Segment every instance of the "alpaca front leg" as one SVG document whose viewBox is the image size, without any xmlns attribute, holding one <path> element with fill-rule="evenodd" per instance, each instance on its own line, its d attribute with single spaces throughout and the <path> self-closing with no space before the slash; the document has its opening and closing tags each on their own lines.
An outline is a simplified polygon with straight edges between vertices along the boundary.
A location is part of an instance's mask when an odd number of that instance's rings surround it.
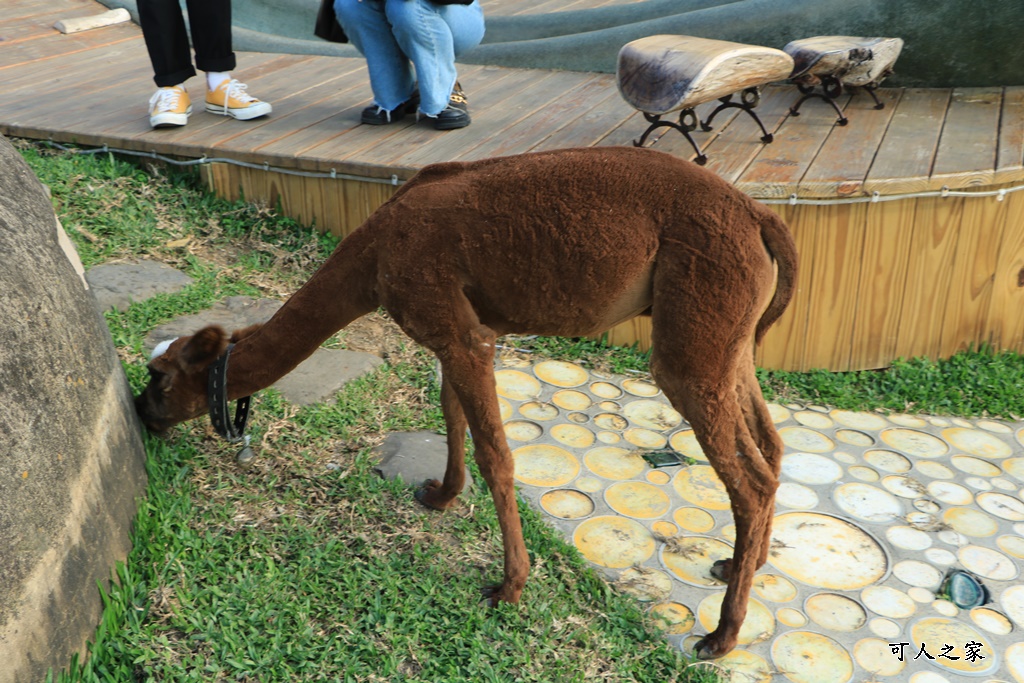
<svg viewBox="0 0 1024 683">
<path fill-rule="evenodd" d="M 467 422 L 464 411 L 456 393 L 446 373 L 442 373 L 441 405 L 446 425 L 447 451 L 447 464 L 443 482 L 433 479 L 426 481 L 416 493 L 417 500 L 425 506 L 438 510 L 446 510 L 454 505 L 465 484 L 465 439 L 467 428 Z"/>
</svg>

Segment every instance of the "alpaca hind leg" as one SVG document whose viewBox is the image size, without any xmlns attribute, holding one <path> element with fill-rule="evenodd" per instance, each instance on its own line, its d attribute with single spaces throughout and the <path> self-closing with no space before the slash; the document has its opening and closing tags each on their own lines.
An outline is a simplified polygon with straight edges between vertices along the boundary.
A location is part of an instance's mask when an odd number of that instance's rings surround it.
<svg viewBox="0 0 1024 683">
<path fill-rule="evenodd" d="M 417 500 L 425 506 L 439 510 L 445 510 L 454 505 L 465 484 L 465 438 L 468 423 L 464 411 L 453 386 L 446 374 L 442 373 L 441 405 L 446 425 L 447 451 L 447 464 L 443 482 L 433 479 L 426 481 L 416 494 Z"/>
</svg>

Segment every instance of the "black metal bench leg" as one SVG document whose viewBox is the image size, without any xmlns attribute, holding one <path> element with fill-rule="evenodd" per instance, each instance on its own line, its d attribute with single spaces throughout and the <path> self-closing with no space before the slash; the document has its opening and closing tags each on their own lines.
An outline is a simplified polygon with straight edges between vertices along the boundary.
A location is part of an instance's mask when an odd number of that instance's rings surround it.
<svg viewBox="0 0 1024 683">
<path fill-rule="evenodd" d="M 692 146 L 696 154 L 695 163 L 703 166 L 708 158 L 703 154 L 690 134 L 697 126 L 698 120 L 693 108 L 681 110 L 678 123 L 661 119 L 661 115 L 656 115 L 643 112 L 644 117 L 651 124 L 639 138 L 632 143 L 636 147 L 642 147 L 651 133 L 656 129 L 664 127 L 675 129 L 681 133 Z M 691 122 L 687 123 L 686 118 L 691 118 Z"/>
<path fill-rule="evenodd" d="M 833 108 L 837 115 L 837 125 L 842 126 L 847 125 L 848 121 L 841 109 L 840 109 L 834 100 L 842 93 L 843 86 L 839 81 L 827 77 L 822 80 L 823 93 L 816 92 L 814 86 L 806 86 L 798 83 L 798 88 L 803 95 L 797 103 L 790 108 L 790 112 L 791 116 L 799 116 L 799 110 L 802 104 L 809 99 L 815 98 L 824 100 Z"/>
<path fill-rule="evenodd" d="M 732 102 L 732 94 L 719 99 L 721 103 L 700 125 L 705 132 L 713 130 L 711 123 L 718 113 L 729 108 L 737 108 L 744 111 L 753 118 L 762 131 L 761 141 L 767 144 L 773 142 L 773 135 L 769 133 L 754 109 L 760 101 L 760 94 L 756 88 L 748 88 L 741 92 L 741 103 Z"/>
<path fill-rule="evenodd" d="M 879 110 L 884 109 L 885 105 L 884 103 L 880 101 L 876 94 L 875 95 L 876 86 L 869 86 L 863 86 L 863 90 L 868 93 L 875 103 L 874 109 Z"/>
</svg>

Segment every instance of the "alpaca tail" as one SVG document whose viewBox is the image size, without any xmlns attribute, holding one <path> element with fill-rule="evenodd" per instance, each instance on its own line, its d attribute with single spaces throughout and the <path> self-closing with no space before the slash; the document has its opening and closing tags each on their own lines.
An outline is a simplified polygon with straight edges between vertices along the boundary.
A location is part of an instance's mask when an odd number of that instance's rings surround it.
<svg viewBox="0 0 1024 683">
<path fill-rule="evenodd" d="M 755 332 L 755 343 L 759 344 L 768 330 L 780 317 L 790 302 L 795 292 L 798 260 L 796 248 L 789 229 L 780 217 L 772 211 L 766 211 L 766 216 L 761 225 L 761 237 L 767 249 L 777 265 L 777 281 L 773 297 L 757 324 Z"/>
</svg>

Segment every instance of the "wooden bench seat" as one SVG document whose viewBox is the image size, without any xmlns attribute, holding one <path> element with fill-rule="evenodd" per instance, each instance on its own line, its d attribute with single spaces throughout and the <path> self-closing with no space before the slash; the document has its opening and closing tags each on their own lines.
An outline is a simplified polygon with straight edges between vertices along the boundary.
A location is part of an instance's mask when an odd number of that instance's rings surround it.
<svg viewBox="0 0 1024 683">
<path fill-rule="evenodd" d="M 790 77 L 799 87 L 804 96 L 791 109 L 791 114 L 797 117 L 801 105 L 809 98 L 820 98 L 831 104 L 838 114 L 838 125 L 845 125 L 848 121 L 834 101 L 843 91 L 844 87 L 862 88 L 873 98 L 876 109 L 882 109 L 885 105 L 879 101 L 873 90 L 891 73 L 904 44 L 901 38 L 837 36 L 819 36 L 790 42 L 782 49 L 794 59 L 794 68 Z M 822 94 L 815 91 L 815 86 L 822 86 Z"/>
<path fill-rule="evenodd" d="M 617 69 L 618 89 L 625 101 L 643 113 L 651 125 L 634 144 L 641 147 L 651 132 L 659 127 L 671 127 L 681 132 L 697 152 L 697 163 L 704 164 L 706 160 L 689 133 L 699 125 L 704 131 L 711 130 L 711 122 L 720 110 L 731 107 L 743 109 L 757 121 L 763 132 L 762 141 L 767 143 L 773 140 L 753 110 L 759 99 L 758 88 L 769 83 L 787 79 L 794 70 L 794 60 L 783 51 L 771 48 L 689 36 L 657 35 L 630 42 L 619 51 Z M 721 100 L 721 104 L 703 122 L 695 115 L 694 107 L 715 99 Z M 679 123 L 661 120 L 660 116 L 680 110 Z M 732 102 L 732 96 L 741 92 L 741 102 Z"/>
</svg>

